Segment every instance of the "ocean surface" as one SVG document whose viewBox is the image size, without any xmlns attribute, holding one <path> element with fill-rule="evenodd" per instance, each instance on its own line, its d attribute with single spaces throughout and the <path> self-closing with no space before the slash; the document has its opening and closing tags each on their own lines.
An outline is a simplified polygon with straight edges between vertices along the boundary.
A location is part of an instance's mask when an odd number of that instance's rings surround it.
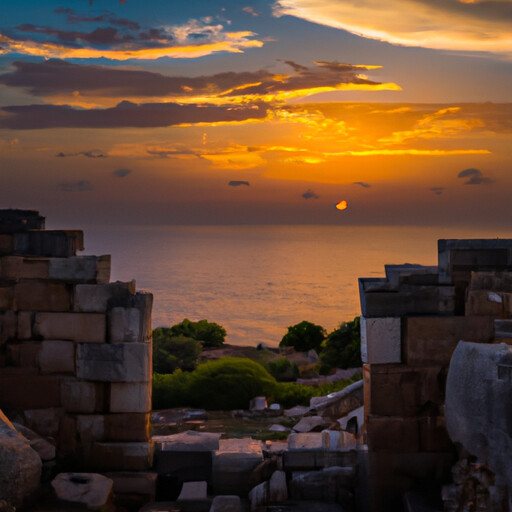
<svg viewBox="0 0 512 512">
<path fill-rule="evenodd" d="M 220 324 L 228 331 L 227 343 L 254 346 L 261 342 L 276 347 L 289 326 L 305 320 L 321 325 L 329 331 L 360 314 L 357 277 L 379 277 L 384 275 L 384 264 L 420 263 L 427 265 L 437 265 L 437 238 L 512 238 L 512 232 L 449 228 L 314 226 L 213 226 L 93 227 L 84 229 L 86 254 L 112 254 L 111 281 L 136 279 L 137 289 L 150 291 L 154 294 L 153 327 L 170 326 L 186 318 L 193 320 L 207 319 Z"/>
</svg>

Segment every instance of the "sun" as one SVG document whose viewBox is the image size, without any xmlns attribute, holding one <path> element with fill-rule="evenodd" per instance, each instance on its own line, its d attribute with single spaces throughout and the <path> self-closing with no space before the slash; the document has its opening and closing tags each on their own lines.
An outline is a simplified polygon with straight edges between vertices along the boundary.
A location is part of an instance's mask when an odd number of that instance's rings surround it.
<svg viewBox="0 0 512 512">
<path fill-rule="evenodd" d="M 343 201 L 338 202 L 335 206 L 336 209 L 341 210 L 345 210 L 348 208 L 348 204 L 346 200 L 341 200 Z"/>
</svg>

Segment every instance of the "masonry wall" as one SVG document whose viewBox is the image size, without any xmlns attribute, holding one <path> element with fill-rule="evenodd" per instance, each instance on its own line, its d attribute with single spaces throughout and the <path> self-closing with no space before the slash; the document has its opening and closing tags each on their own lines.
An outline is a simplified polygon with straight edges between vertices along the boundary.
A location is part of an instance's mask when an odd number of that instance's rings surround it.
<svg viewBox="0 0 512 512">
<path fill-rule="evenodd" d="M 152 455 L 149 427 L 151 404 L 152 349 L 151 326 L 152 294 L 136 291 L 134 282 L 110 282 L 110 256 L 77 256 L 77 252 L 83 250 L 83 233 L 79 231 L 44 230 L 44 218 L 34 211 L 0 210 L 0 407 L 10 418 L 20 422 L 56 443 L 58 459 L 75 470 L 80 467 L 97 470 L 139 470 L 151 467 Z"/>
<path fill-rule="evenodd" d="M 444 414 L 446 378 L 453 351 L 460 340 L 487 343 L 506 336 L 501 319 L 512 318 L 512 287 L 505 284 L 512 280 L 506 270 L 512 270 L 512 240 L 439 240 L 438 245 L 438 266 L 428 267 L 417 265 L 387 265 L 384 279 L 360 279 L 360 292 L 362 312 L 361 331 L 365 400 L 366 438 L 368 447 L 367 466 L 370 488 L 368 508 L 373 511 L 400 509 L 403 494 L 409 490 L 428 490 L 428 486 L 440 487 L 451 480 L 451 469 L 456 460 L 455 449 L 447 433 Z"/>
</svg>

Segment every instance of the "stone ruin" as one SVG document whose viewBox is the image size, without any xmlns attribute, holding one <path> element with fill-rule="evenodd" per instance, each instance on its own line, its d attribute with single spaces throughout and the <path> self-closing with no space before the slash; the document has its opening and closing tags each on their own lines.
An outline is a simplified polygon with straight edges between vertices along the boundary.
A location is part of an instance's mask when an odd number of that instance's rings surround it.
<svg viewBox="0 0 512 512">
<path fill-rule="evenodd" d="M 0 408 L 12 421 L 51 440 L 55 450 L 46 455 L 47 463 L 76 470 L 126 472 L 146 470 L 152 466 L 153 449 L 150 436 L 152 357 L 151 316 L 152 294 L 136 291 L 134 282 L 110 282 L 110 256 L 77 256 L 77 252 L 84 250 L 82 231 L 60 230 L 45 230 L 45 219 L 35 211 L 17 210 L 0 210 Z M 16 482 L 0 481 L 0 500 L 7 494 L 6 487 L 16 487 Z M 3 416 L 2 428 L 9 430 L 9 420 Z M 21 506 L 22 495 L 13 505 Z M 0 466 L 7 461 L 1 453 Z"/>
</svg>

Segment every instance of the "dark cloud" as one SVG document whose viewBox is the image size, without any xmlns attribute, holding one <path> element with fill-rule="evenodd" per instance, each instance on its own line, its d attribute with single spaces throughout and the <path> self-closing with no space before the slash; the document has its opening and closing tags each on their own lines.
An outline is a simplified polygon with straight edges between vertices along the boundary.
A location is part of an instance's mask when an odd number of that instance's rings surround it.
<svg viewBox="0 0 512 512">
<path fill-rule="evenodd" d="M 113 175 L 117 176 L 115 177 L 123 178 L 127 176 L 133 172 L 131 169 L 121 168 L 113 172 Z"/>
<path fill-rule="evenodd" d="M 53 11 L 57 14 L 66 14 L 66 19 L 68 23 L 80 23 L 84 22 L 89 23 L 107 22 L 115 26 L 125 27 L 126 29 L 136 30 L 140 28 L 140 26 L 137 22 L 123 18 L 117 18 L 111 13 L 107 13 L 96 16 L 90 16 L 78 15 L 73 9 L 60 7 Z"/>
<path fill-rule="evenodd" d="M 92 191 L 94 186 L 88 181 L 82 180 L 74 182 L 63 182 L 59 184 L 57 188 L 62 191 L 67 192 L 71 192 L 76 191 L 81 192 Z"/>
<path fill-rule="evenodd" d="M 228 185 L 233 187 L 246 186 L 250 186 L 250 184 L 248 181 L 244 181 L 232 180 L 233 181 L 229 181 Z"/>
<path fill-rule="evenodd" d="M 170 149 L 158 149 L 152 150 L 148 149 L 147 152 L 149 155 L 158 157 L 163 158 L 169 158 L 178 157 L 184 155 L 196 156 L 200 159 L 200 154 L 196 151 L 189 149 L 175 148 Z"/>
<path fill-rule="evenodd" d="M 446 189 L 445 187 L 432 187 L 428 189 L 430 190 L 430 191 L 437 195 L 442 195 Z"/>
<path fill-rule="evenodd" d="M 70 157 L 83 156 L 87 158 L 91 158 L 93 159 L 100 158 L 104 158 L 108 155 L 106 155 L 99 151 L 95 150 L 92 150 L 88 151 L 84 151 L 73 153 L 68 153 L 60 152 L 54 156 L 63 158 L 64 157 Z"/>
<path fill-rule="evenodd" d="M 371 184 L 365 182 L 359 181 L 357 182 L 353 182 L 353 184 L 358 185 L 364 188 L 371 188 Z"/>
<path fill-rule="evenodd" d="M 492 179 L 485 177 L 481 171 L 475 168 L 470 168 L 462 171 L 458 173 L 458 178 L 467 179 L 464 183 L 466 185 L 475 185 L 488 184 L 492 183 Z"/>
<path fill-rule="evenodd" d="M 260 104 L 251 104 L 236 106 L 197 105 L 181 105 L 173 103 L 157 103 L 139 104 L 123 101 L 113 108 L 101 109 L 77 109 L 64 105 L 42 105 L 8 106 L 0 109 L 0 128 L 19 129 L 72 128 L 106 128 L 129 127 L 160 127 L 176 125 L 186 123 L 199 123 L 241 121 L 251 119 L 261 119 L 266 117 L 267 106 Z"/>
<path fill-rule="evenodd" d="M 305 199 L 317 199 L 320 197 L 310 189 L 309 189 L 301 195 Z"/>
<path fill-rule="evenodd" d="M 42 62 L 28 62 L 18 61 L 13 63 L 14 71 L 0 75 L 0 83 L 8 86 L 25 88 L 37 96 L 47 96 L 59 94 L 72 94 L 78 90 L 81 96 L 123 97 L 132 96 L 163 96 L 167 95 L 188 96 L 211 94 L 228 97 L 246 94 L 274 94 L 315 87 L 334 87 L 343 83 L 378 85 L 378 83 L 360 77 L 360 73 L 366 69 L 364 66 L 324 62 L 316 63 L 315 67 L 306 67 L 291 61 L 283 61 L 293 69 L 295 73 L 278 80 L 276 74 L 263 70 L 247 72 L 226 72 L 198 77 L 166 76 L 156 72 L 122 69 L 91 65 L 80 65 L 55 59 Z M 116 36 L 112 33 L 96 33 L 95 38 L 102 37 L 106 39 Z M 248 84 L 257 84 L 247 87 L 242 87 Z"/>
</svg>

